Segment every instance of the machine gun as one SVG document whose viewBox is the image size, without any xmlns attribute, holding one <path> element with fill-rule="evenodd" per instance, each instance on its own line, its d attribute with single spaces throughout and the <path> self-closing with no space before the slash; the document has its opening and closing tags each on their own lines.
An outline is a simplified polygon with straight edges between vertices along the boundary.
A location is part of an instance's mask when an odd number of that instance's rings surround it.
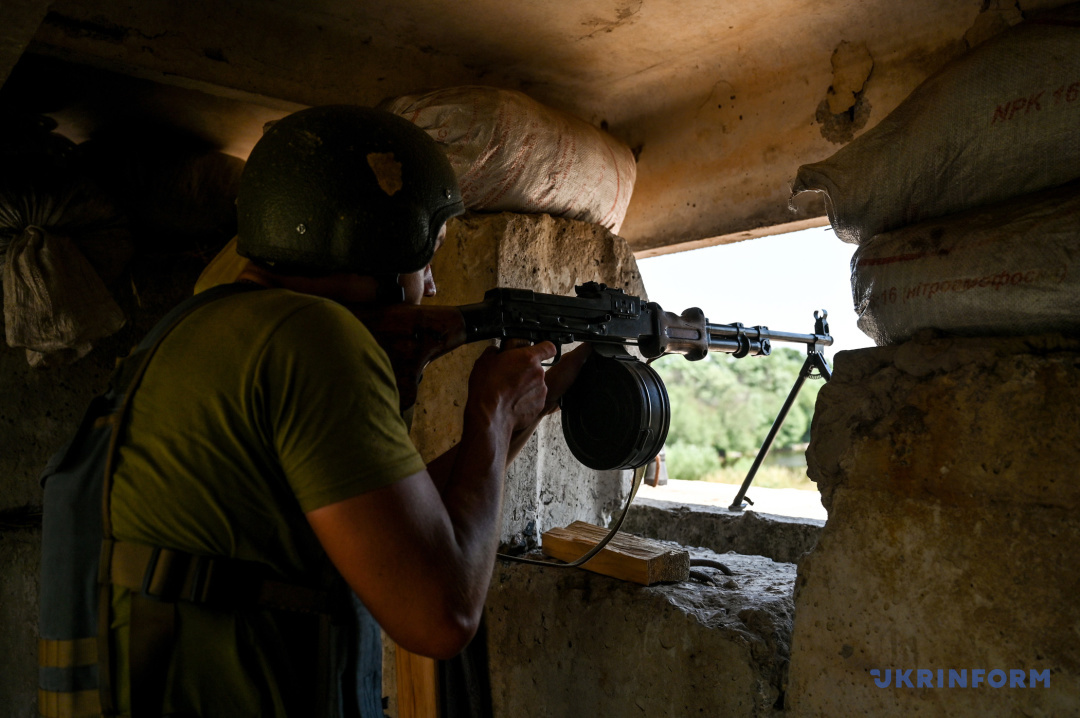
<svg viewBox="0 0 1080 718">
<path fill-rule="evenodd" d="M 769 355 L 772 341 L 804 343 L 819 352 L 833 343 L 825 324 L 816 327 L 814 335 L 772 331 L 763 326 L 747 327 L 742 324 L 710 324 L 699 307 L 687 309 L 680 315 L 665 311 L 656 302 L 645 302 L 618 289 L 594 282 L 575 287 L 577 297 L 566 297 L 516 289 L 497 288 L 487 291 L 483 302 L 460 307 L 469 341 L 498 338 L 522 338 L 533 342 L 552 341 L 559 350 L 562 345 L 580 341 L 620 347 L 637 346 L 642 356 L 649 360 L 670 354 L 683 354 L 690 360 L 701 360 L 711 351 L 726 352 L 737 358 Z"/>
<path fill-rule="evenodd" d="M 532 342 L 551 341 L 557 346 L 556 363 L 564 345 L 576 342 L 593 343 L 595 350 L 571 390 L 563 397 L 563 431 L 572 452 L 585 465 L 598 470 L 636 468 L 656 457 L 666 438 L 671 409 L 662 380 L 646 363 L 667 354 L 680 354 L 691 360 L 701 360 L 710 352 L 726 352 L 737 358 L 769 355 L 774 341 L 806 344 L 807 361 L 759 456 L 762 460 L 803 382 L 816 369 L 828 379 L 829 368 L 822 351 L 832 344 L 825 311 L 815 313 L 814 333 L 806 334 L 773 331 L 763 326 L 709 323 L 701 309 L 691 307 L 679 315 L 665 311 L 659 305 L 592 281 L 576 287 L 576 298 L 501 287 L 489 290 L 481 302 L 458 307 L 398 306 L 356 312 L 393 360 L 403 409 L 412 405 L 423 370 L 430 361 L 463 344 L 483 340 L 523 339 Z M 642 362 L 627 350 L 633 346 L 647 362 Z"/>
</svg>

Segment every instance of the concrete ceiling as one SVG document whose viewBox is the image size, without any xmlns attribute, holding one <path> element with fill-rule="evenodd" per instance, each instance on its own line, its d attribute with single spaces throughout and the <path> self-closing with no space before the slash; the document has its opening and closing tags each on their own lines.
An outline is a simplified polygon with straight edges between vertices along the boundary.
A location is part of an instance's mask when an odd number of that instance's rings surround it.
<svg viewBox="0 0 1080 718">
<path fill-rule="evenodd" d="M 789 228 L 825 224 L 822 205 L 813 201 L 794 212 L 788 208 L 788 185 L 800 164 L 822 159 L 886 115 L 926 76 L 995 30 L 1021 20 L 1022 12 L 1064 4 L 1058 0 L 829 0 L 728 0 L 531 0 L 351 0 L 143 0 L 7 0 L 0 32 L 0 79 L 27 50 L 13 77 L 47 95 L 50 86 L 64 96 L 49 108 L 75 140 L 123 118 L 148 117 L 199 133 L 228 152 L 245 158 L 265 122 L 304 105 L 347 102 L 373 105 L 384 98 L 428 88 L 476 83 L 516 89 L 605 128 L 639 152 L 638 180 L 622 234 L 640 256 L 749 238 Z"/>
</svg>

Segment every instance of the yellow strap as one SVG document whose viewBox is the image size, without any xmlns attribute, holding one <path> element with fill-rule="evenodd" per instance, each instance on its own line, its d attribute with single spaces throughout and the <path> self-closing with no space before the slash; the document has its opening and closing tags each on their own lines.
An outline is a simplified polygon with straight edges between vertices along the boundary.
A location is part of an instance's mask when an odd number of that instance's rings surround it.
<svg viewBox="0 0 1080 718">
<path fill-rule="evenodd" d="M 88 690 L 73 692 L 57 692 L 38 689 L 38 714 L 44 718 L 98 718 L 102 713 L 100 698 L 97 690 Z"/>
<path fill-rule="evenodd" d="M 98 664 L 98 649 L 96 637 L 71 640 L 39 639 L 39 666 L 46 668 L 67 668 Z"/>
<path fill-rule="evenodd" d="M 141 590 L 144 577 L 146 570 L 154 551 L 154 547 L 131 542 L 114 541 L 111 546 L 110 579 L 113 584 L 134 590 Z M 168 549 L 160 549 L 164 559 L 161 568 L 166 568 L 172 565 L 171 558 L 178 553 Z"/>
<path fill-rule="evenodd" d="M 110 426 L 116 424 L 118 418 L 118 414 L 108 414 L 96 418 L 93 424 L 93 429 L 98 429 L 106 426 Z"/>
</svg>

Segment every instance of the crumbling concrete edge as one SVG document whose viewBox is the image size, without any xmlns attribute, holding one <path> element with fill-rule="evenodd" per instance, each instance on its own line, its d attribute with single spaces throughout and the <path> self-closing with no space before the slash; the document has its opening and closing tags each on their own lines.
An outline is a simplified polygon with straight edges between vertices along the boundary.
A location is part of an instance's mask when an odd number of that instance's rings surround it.
<svg viewBox="0 0 1080 718">
<path fill-rule="evenodd" d="M 720 507 L 689 505 L 651 499 L 637 498 L 631 507 L 621 530 L 649 538 L 671 541 L 687 546 L 697 546 L 707 548 L 719 554 L 734 552 L 739 554 L 765 556 L 777 562 L 798 564 L 802 557 L 814 547 L 825 525 L 825 520 L 787 517 L 750 511 L 736 512 Z"/>
</svg>

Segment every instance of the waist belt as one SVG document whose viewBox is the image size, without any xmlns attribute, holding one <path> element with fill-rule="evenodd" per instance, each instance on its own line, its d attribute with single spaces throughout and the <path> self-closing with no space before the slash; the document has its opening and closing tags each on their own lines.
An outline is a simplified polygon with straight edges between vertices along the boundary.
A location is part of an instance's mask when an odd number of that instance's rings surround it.
<svg viewBox="0 0 1080 718">
<path fill-rule="evenodd" d="M 318 675 L 322 678 L 329 675 L 322 665 L 328 644 L 331 616 L 340 605 L 336 600 L 343 593 L 332 588 L 315 588 L 266 578 L 268 570 L 260 564 L 238 559 L 195 555 L 182 551 L 105 538 L 102 544 L 99 579 L 103 588 L 110 584 L 131 589 L 131 629 L 129 641 L 129 656 L 132 716 L 160 717 L 169 664 L 176 637 L 177 603 L 184 602 L 220 610 L 268 609 L 316 615 L 318 620 L 317 640 L 320 645 Z M 324 715 L 327 707 L 321 704 L 324 690 L 316 693 L 316 715 Z"/>
<path fill-rule="evenodd" d="M 335 608 L 335 592 L 330 588 L 320 588 L 284 582 L 267 578 L 267 569 L 260 564 L 244 560 L 196 555 L 177 550 L 109 539 L 102 542 L 101 581 L 130 589 L 149 599 L 170 603 L 180 601 L 229 610 L 262 608 L 310 613 L 332 613 Z"/>
</svg>

